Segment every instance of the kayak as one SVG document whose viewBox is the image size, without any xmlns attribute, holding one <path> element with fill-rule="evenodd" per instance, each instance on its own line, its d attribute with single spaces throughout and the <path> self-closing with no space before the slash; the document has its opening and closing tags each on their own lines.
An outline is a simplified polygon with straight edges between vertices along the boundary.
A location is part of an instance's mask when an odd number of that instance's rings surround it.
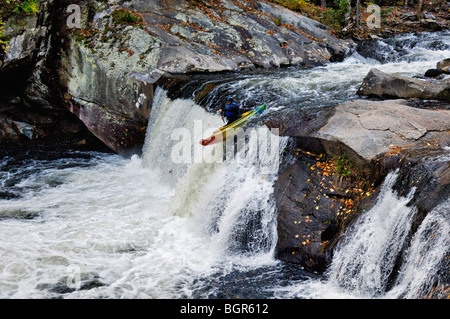
<svg viewBox="0 0 450 319">
<path fill-rule="evenodd" d="M 252 117 L 256 114 L 262 114 L 266 109 L 266 104 L 264 104 L 259 107 L 249 112 L 245 113 L 237 120 L 218 129 L 214 131 L 210 137 L 202 140 L 199 142 L 204 146 L 208 146 L 206 145 L 214 144 L 221 141 L 225 141 L 228 135 L 229 135 L 237 128 L 243 125 Z"/>
</svg>

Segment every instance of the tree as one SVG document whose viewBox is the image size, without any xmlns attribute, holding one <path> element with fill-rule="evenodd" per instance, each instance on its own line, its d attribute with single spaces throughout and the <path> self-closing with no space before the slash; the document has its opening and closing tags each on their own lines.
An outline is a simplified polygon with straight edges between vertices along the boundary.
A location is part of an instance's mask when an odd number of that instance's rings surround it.
<svg viewBox="0 0 450 319">
<path fill-rule="evenodd" d="M 356 26 L 359 27 L 360 25 L 360 0 L 357 0 L 356 3 L 356 16 L 355 18 L 356 22 Z"/>
<path fill-rule="evenodd" d="M 423 7 L 423 0 L 419 0 L 418 2 L 417 13 L 416 13 L 419 19 L 423 19 L 423 11 L 422 13 Z"/>
</svg>

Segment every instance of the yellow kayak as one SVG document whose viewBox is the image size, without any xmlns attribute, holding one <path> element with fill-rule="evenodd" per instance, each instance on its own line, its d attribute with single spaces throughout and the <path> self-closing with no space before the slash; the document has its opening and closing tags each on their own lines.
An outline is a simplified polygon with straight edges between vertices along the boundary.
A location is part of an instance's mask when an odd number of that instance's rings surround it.
<svg viewBox="0 0 450 319">
<path fill-rule="evenodd" d="M 200 143 L 204 146 L 217 143 L 218 142 L 226 140 L 228 134 L 226 133 L 231 133 L 236 128 L 241 126 L 245 124 L 247 120 L 257 113 L 262 114 L 266 109 L 266 104 L 264 104 L 252 111 L 243 114 L 241 118 L 214 131 L 212 135 L 209 138 L 201 140 Z"/>
</svg>

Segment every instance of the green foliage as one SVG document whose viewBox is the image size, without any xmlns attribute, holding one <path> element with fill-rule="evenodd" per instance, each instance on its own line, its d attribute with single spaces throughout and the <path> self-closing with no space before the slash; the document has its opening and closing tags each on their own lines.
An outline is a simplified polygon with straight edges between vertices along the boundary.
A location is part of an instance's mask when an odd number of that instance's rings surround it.
<svg viewBox="0 0 450 319">
<path fill-rule="evenodd" d="M 38 0 L 33 0 L 31 1 L 24 1 L 20 7 L 26 13 L 31 15 L 36 13 L 39 12 L 39 4 Z"/>
<path fill-rule="evenodd" d="M 6 3 L 9 4 L 13 3 L 15 6 L 13 10 L 14 13 L 17 13 L 24 12 L 30 15 L 34 14 L 38 12 L 39 12 L 39 1 L 37 0 L 22 1 L 18 0 L 7 0 Z"/>
<path fill-rule="evenodd" d="M 335 161 L 336 167 L 335 169 L 337 174 L 344 177 L 349 177 L 351 174 L 351 170 L 353 166 L 353 164 L 349 161 L 347 157 L 343 156 L 338 156 Z"/>
<path fill-rule="evenodd" d="M 2 51 L 6 51 L 6 48 L 9 43 L 9 38 L 6 37 L 4 33 L 4 24 L 1 20 L 0 23 L 0 50 Z"/>
<path fill-rule="evenodd" d="M 279 16 L 274 20 L 276 21 L 274 21 L 277 26 L 281 26 L 282 22 L 282 18 L 283 17 Z"/>
<path fill-rule="evenodd" d="M 137 13 L 124 9 L 118 9 L 113 12 L 112 15 L 114 22 L 119 23 L 117 24 L 132 25 L 140 25 L 143 23 L 143 19 L 141 15 Z"/>
<path fill-rule="evenodd" d="M 335 5 L 336 3 L 337 8 L 329 8 L 323 12 L 321 22 L 329 26 L 336 31 L 338 31 L 344 27 L 345 17 L 349 10 L 349 2 L 346 0 L 335 0 Z"/>
</svg>

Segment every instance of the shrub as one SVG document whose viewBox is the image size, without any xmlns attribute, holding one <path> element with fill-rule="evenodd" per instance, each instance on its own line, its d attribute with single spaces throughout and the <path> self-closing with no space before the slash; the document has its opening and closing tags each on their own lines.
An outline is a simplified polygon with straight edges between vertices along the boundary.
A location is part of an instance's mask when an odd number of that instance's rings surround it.
<svg viewBox="0 0 450 319">
<path fill-rule="evenodd" d="M 31 0 L 27 1 L 19 0 L 6 0 L 7 5 L 8 4 L 14 4 L 13 12 L 16 13 L 24 12 L 30 15 L 34 14 L 38 12 L 39 12 L 39 1 L 37 0 Z"/>
<path fill-rule="evenodd" d="M 141 25 L 144 21 L 141 15 L 137 13 L 135 13 L 125 9 L 117 9 L 119 10 L 115 10 L 112 14 L 113 19 L 115 23 L 127 25 Z"/>
<path fill-rule="evenodd" d="M 349 177 L 351 174 L 351 169 L 353 168 L 353 164 L 349 161 L 347 157 L 343 156 L 338 156 L 335 160 L 336 166 L 335 170 L 338 175 L 345 177 Z"/>
<path fill-rule="evenodd" d="M 4 31 L 4 24 L 1 20 L 0 23 L 0 51 L 6 51 L 6 47 L 8 44 L 9 43 L 9 39 L 5 36 Z"/>
<path fill-rule="evenodd" d="M 338 31 L 344 27 L 345 17 L 346 15 L 349 11 L 349 2 L 346 0 L 336 0 L 335 3 L 337 5 L 337 9 L 331 8 L 328 9 L 323 12 L 321 22 L 329 26 L 336 31 Z"/>
</svg>

